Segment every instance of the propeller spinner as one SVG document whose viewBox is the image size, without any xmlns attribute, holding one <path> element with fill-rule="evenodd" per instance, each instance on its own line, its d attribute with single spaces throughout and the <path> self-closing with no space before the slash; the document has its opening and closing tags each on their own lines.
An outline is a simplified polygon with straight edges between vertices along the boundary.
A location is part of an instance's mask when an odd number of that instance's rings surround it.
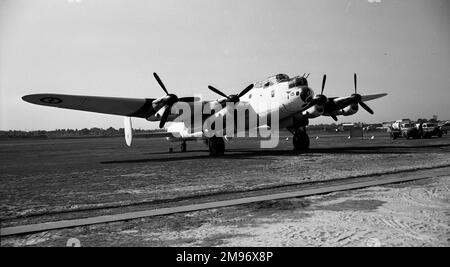
<svg viewBox="0 0 450 267">
<path fill-rule="evenodd" d="M 324 105 L 327 101 L 327 97 L 324 95 L 323 94 L 326 81 L 326 75 L 324 75 L 323 78 L 322 83 L 321 94 L 317 94 L 308 104 L 304 109 L 308 109 L 311 107 L 315 105 Z"/>
<path fill-rule="evenodd" d="M 248 86 L 242 91 L 238 94 L 227 95 L 210 85 L 208 87 L 209 89 L 217 94 L 222 96 L 226 98 L 230 102 L 236 103 L 240 101 L 240 97 L 241 97 L 251 90 L 254 86 L 254 84 L 251 84 Z"/>
<path fill-rule="evenodd" d="M 368 112 L 371 114 L 374 114 L 373 110 L 362 101 L 362 97 L 361 95 L 357 93 L 357 75 L 358 74 L 354 73 L 354 81 L 355 93 L 351 95 L 353 102 L 358 104 Z"/>
<path fill-rule="evenodd" d="M 165 86 L 157 74 L 154 71 L 153 75 L 167 96 L 163 99 L 165 105 L 162 107 L 164 110 L 163 114 L 162 114 L 159 126 L 159 128 L 163 128 L 166 122 L 171 110 L 172 106 L 177 102 L 193 102 L 198 101 L 198 98 L 194 97 L 183 97 L 179 98 L 174 94 L 169 94 Z"/>
</svg>

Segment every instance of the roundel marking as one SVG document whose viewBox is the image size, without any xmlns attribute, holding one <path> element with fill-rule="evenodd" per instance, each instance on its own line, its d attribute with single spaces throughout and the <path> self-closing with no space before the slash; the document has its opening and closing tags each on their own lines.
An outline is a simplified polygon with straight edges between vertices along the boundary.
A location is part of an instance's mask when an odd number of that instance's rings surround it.
<svg viewBox="0 0 450 267">
<path fill-rule="evenodd" d="M 40 101 L 44 103 L 51 104 L 58 104 L 62 102 L 63 102 L 60 98 L 52 97 L 43 97 L 45 98 L 41 98 Z"/>
</svg>

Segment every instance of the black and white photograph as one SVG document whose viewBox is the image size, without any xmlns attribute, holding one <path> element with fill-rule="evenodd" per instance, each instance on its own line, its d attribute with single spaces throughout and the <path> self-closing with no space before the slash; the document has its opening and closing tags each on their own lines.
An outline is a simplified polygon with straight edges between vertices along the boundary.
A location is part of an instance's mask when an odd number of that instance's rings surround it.
<svg viewBox="0 0 450 267">
<path fill-rule="evenodd" d="M 450 0 L 46 0 L 0 0 L 0 247 L 168 247 L 177 249 L 167 260 L 173 263 L 271 263 L 280 259 L 280 249 L 304 247 L 450 247 L 450 34 Z"/>
</svg>

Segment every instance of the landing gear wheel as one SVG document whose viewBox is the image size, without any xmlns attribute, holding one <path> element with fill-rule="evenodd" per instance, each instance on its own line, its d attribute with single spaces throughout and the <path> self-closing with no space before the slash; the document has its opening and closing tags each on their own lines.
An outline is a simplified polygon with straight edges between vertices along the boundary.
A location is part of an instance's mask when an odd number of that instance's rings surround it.
<svg viewBox="0 0 450 267">
<path fill-rule="evenodd" d="M 181 152 L 186 152 L 187 150 L 187 146 L 185 141 L 183 142 L 182 142 L 180 146 Z"/>
<path fill-rule="evenodd" d="M 225 144 L 223 138 L 215 137 L 215 136 L 208 139 L 208 144 L 210 156 L 219 156 L 224 155 L 225 149 Z"/>
<path fill-rule="evenodd" d="M 310 145 L 310 140 L 308 134 L 303 130 L 298 130 L 294 133 L 293 140 L 294 150 L 300 152 L 302 152 L 308 150 Z"/>
</svg>

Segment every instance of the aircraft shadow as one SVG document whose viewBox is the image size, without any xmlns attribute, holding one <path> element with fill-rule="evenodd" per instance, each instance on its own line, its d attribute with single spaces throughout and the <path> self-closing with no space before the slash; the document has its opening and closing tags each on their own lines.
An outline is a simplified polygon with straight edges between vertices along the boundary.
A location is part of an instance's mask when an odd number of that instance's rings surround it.
<svg viewBox="0 0 450 267">
<path fill-rule="evenodd" d="M 300 153 L 290 150 L 283 150 L 279 149 L 271 150 L 257 150 L 227 149 L 225 155 L 213 158 L 208 155 L 206 150 L 199 150 L 184 152 L 152 152 L 146 154 L 157 155 L 172 155 L 175 157 L 151 158 L 108 161 L 99 162 L 102 164 L 138 163 L 155 162 L 168 162 L 201 159 L 258 159 L 263 156 L 293 156 L 316 157 L 321 155 L 319 154 L 397 154 L 420 153 L 420 150 L 433 148 L 446 147 L 450 146 L 450 144 L 444 144 L 440 145 L 418 146 L 382 146 L 348 147 L 326 148 L 313 148 L 306 152 Z M 199 152 L 204 152 L 204 155 L 190 155 L 193 153 L 197 153 Z"/>
<path fill-rule="evenodd" d="M 179 150 L 175 150 L 172 152 L 164 151 L 154 152 L 150 152 L 144 153 L 142 154 L 153 155 L 161 155 L 180 154 L 184 154 L 187 152 L 182 152 L 178 149 Z M 195 150 L 188 150 L 188 152 L 204 152 L 208 150 L 203 149 L 197 149 Z"/>
</svg>

